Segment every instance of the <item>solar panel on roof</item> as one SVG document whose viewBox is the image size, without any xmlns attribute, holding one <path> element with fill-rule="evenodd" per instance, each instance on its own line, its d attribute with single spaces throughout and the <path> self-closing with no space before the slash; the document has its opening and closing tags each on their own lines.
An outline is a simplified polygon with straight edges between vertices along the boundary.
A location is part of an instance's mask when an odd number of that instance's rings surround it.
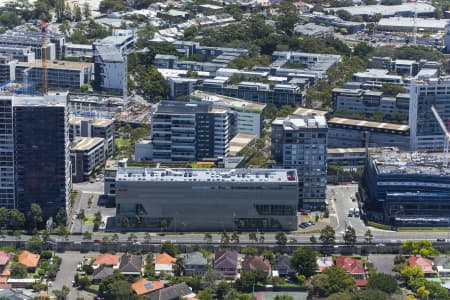
<svg viewBox="0 0 450 300">
<path fill-rule="evenodd" d="M 152 283 L 147 283 L 143 285 L 145 286 L 144 287 L 149 290 L 153 289 L 153 287 Z"/>
</svg>

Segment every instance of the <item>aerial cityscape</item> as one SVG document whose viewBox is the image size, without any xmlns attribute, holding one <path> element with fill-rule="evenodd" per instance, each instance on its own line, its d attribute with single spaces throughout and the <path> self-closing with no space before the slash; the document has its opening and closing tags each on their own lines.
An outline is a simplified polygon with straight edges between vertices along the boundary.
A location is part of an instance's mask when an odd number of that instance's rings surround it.
<svg viewBox="0 0 450 300">
<path fill-rule="evenodd" d="M 98 0 L 0 0 L 0 300 L 56 299 L 157 300 L 450 300 L 450 0 Z"/>
</svg>

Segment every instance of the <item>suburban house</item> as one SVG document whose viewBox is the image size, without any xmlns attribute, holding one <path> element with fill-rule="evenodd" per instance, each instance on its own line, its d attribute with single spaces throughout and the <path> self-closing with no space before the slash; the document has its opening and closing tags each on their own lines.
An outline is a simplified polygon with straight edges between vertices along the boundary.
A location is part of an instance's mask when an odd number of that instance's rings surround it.
<svg viewBox="0 0 450 300">
<path fill-rule="evenodd" d="M 114 267 L 102 265 L 97 268 L 95 268 L 93 273 L 92 276 L 92 281 L 95 285 L 95 283 L 100 283 L 100 281 L 104 278 L 113 274 L 114 272 Z"/>
<path fill-rule="evenodd" d="M 276 271 L 278 271 L 278 275 L 281 276 L 294 276 L 296 272 L 295 271 L 291 266 L 290 257 L 286 255 L 283 255 L 276 258 L 274 266 Z"/>
<path fill-rule="evenodd" d="M 141 275 L 143 262 L 142 256 L 138 255 L 127 254 L 123 254 L 121 258 L 121 259 L 119 267 L 120 272 L 125 275 L 132 275 L 139 276 Z"/>
<path fill-rule="evenodd" d="M 107 266 L 111 267 L 116 268 L 119 266 L 119 257 L 116 255 L 105 253 L 107 254 L 101 254 L 97 256 L 93 264 L 93 269 L 97 268 L 101 266 Z"/>
<path fill-rule="evenodd" d="M 317 272 L 319 273 L 322 273 L 325 269 L 334 265 L 334 263 L 332 257 L 317 257 L 316 260 L 317 266 L 318 264 L 318 268 Z"/>
<path fill-rule="evenodd" d="M 2 251 L 0 251 L 0 277 L 5 277 L 9 276 L 9 271 L 7 268 L 8 265 L 11 257 L 9 253 Z"/>
<path fill-rule="evenodd" d="M 201 252 L 195 251 L 184 256 L 185 268 L 184 275 L 187 276 L 202 275 L 206 272 L 208 263 L 207 264 L 207 260 Z"/>
<path fill-rule="evenodd" d="M 132 290 L 133 290 L 136 295 L 141 296 L 146 295 L 150 293 L 161 289 L 164 287 L 164 283 L 160 281 L 149 281 L 145 279 L 140 279 L 131 285 Z"/>
<path fill-rule="evenodd" d="M 25 265 L 29 271 L 33 272 L 37 267 L 40 257 L 40 255 L 31 253 L 31 252 L 24 250 L 26 251 L 22 251 L 20 255 L 18 257 L 18 262 L 21 264 Z"/>
<path fill-rule="evenodd" d="M 336 265 L 343 268 L 355 279 L 356 285 L 360 287 L 362 286 L 366 286 L 368 282 L 367 279 L 363 261 L 360 259 L 344 256 L 340 256 L 336 257 Z"/>
<path fill-rule="evenodd" d="M 425 276 L 432 276 L 437 274 L 437 273 L 433 268 L 433 261 L 429 259 L 422 257 L 415 256 L 411 256 L 408 258 L 408 262 L 409 266 L 413 267 L 417 266 L 421 268 L 423 271 Z"/>
<path fill-rule="evenodd" d="M 164 252 L 156 257 L 155 262 L 155 274 L 159 275 L 162 272 L 168 273 L 172 273 L 173 271 L 173 265 L 176 261 L 176 258 L 175 258 Z"/>
<path fill-rule="evenodd" d="M 185 283 L 180 283 L 169 287 L 160 289 L 146 294 L 146 298 L 153 300 L 177 300 L 183 298 L 183 299 L 195 297 L 195 293 L 193 293 L 190 287 Z"/>
<path fill-rule="evenodd" d="M 214 269 L 221 272 L 223 275 L 225 279 L 234 279 L 236 276 L 238 272 L 238 253 L 234 251 L 224 251 L 216 250 L 215 253 L 214 265 Z"/>
<path fill-rule="evenodd" d="M 258 256 L 246 256 L 243 262 L 242 267 L 243 270 L 248 271 L 260 270 L 265 272 L 269 277 L 272 273 L 272 269 L 269 260 L 262 258 L 264 257 Z"/>
<path fill-rule="evenodd" d="M 442 255 L 435 258 L 434 259 L 434 265 L 435 265 L 439 276 L 442 277 L 450 277 L 450 257 L 446 255 Z"/>
</svg>

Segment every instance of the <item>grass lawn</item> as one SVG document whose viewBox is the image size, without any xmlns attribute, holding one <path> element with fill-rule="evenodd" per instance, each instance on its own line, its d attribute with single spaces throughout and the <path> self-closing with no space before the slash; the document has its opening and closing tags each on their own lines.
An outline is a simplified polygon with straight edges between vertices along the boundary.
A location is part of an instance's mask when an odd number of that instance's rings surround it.
<svg viewBox="0 0 450 300">
<path fill-rule="evenodd" d="M 94 224 L 95 216 L 93 215 L 86 215 L 86 219 L 84 223 L 85 224 L 93 225 Z"/>
</svg>

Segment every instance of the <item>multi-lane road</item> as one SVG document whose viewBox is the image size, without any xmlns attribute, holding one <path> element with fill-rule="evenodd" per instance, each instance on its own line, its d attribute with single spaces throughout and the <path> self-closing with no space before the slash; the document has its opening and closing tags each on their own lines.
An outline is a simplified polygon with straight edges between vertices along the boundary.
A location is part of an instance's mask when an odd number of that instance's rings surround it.
<svg viewBox="0 0 450 300">
<path fill-rule="evenodd" d="M 437 239 L 450 239 L 450 232 L 402 232 L 386 231 L 374 228 L 368 227 L 358 218 L 348 216 L 348 211 L 350 208 L 357 207 L 357 203 L 351 200 L 357 190 L 357 184 L 350 185 L 330 185 L 328 189 L 327 196 L 330 203 L 330 214 L 331 218 L 336 218 L 334 224 L 338 224 L 335 228 L 337 242 L 342 242 L 342 235 L 346 227 L 350 225 L 354 228 L 357 234 L 357 240 L 363 243 L 365 232 L 370 229 L 373 236 L 373 243 L 385 243 L 398 242 L 411 239 L 418 240 L 423 239 L 435 241 Z M 97 206 L 96 203 L 98 196 L 102 194 L 103 188 L 102 182 L 96 182 L 94 183 L 84 183 L 75 185 L 75 187 L 81 194 L 78 201 L 75 205 L 75 210 L 84 209 L 91 214 L 97 211 L 101 211 L 103 215 L 115 215 L 112 210 Z M 189 233 L 179 234 L 167 233 L 162 235 L 161 233 L 151 233 L 151 243 L 159 243 L 167 240 L 177 243 L 205 243 L 205 234 Z M 311 233 L 292 232 L 287 234 L 288 240 L 294 239 L 299 243 L 310 243 Z M 85 241 L 81 235 L 71 235 L 67 237 L 53 236 L 57 240 L 67 240 L 75 242 L 80 242 Z M 114 233 L 93 233 L 92 240 L 102 240 L 107 236 L 110 240 Z M 275 233 L 265 232 L 264 237 L 265 243 L 276 243 Z M 253 243 L 249 238 L 248 233 L 240 233 L 240 243 Z M 146 233 L 132 233 L 137 237 L 135 241 L 144 242 Z M 124 234 L 118 233 L 119 241 L 124 242 L 128 241 L 130 234 Z M 213 242 L 219 243 L 222 235 L 218 233 L 211 233 L 213 238 Z M 87 209 L 87 201 L 91 196 L 95 197 L 91 208 Z M 15 240 L 15 237 L 5 237 L 4 240 Z M 23 236 L 19 239 L 26 240 L 28 236 Z M 314 236 L 318 237 L 317 232 Z"/>
</svg>

